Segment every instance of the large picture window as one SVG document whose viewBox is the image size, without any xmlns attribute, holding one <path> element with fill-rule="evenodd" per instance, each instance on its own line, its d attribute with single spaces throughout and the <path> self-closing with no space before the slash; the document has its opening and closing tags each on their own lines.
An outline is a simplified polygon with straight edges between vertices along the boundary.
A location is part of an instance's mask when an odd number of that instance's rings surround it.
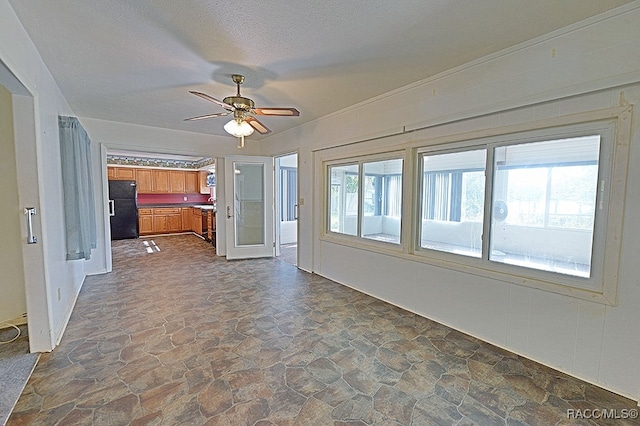
<svg viewBox="0 0 640 426">
<path fill-rule="evenodd" d="M 397 145 L 403 150 L 388 154 L 364 153 L 358 157 L 341 158 L 337 152 L 322 160 L 326 194 L 326 225 L 320 239 L 374 251 L 383 250 L 387 254 L 495 279 L 609 304 L 616 304 L 618 273 L 631 127 L 631 108 L 621 107 L 496 129 L 482 129 L 483 137 L 476 139 L 451 135 L 439 140 L 415 139 Z"/>
<path fill-rule="evenodd" d="M 613 183 L 624 181 L 626 159 L 616 148 L 616 131 L 611 121 L 603 121 L 499 135 L 477 140 L 459 141 L 452 145 L 418 149 L 419 181 L 420 194 L 416 211 L 421 216 L 416 228 L 416 253 L 439 262 L 458 264 L 467 272 L 472 265 L 485 274 L 564 292 L 575 295 L 575 289 L 585 289 L 584 298 L 600 293 L 609 303 L 615 288 L 619 242 L 615 241 L 620 231 L 621 208 L 623 191 Z"/>
<path fill-rule="evenodd" d="M 430 249 L 479 257 L 482 253 L 482 236 L 484 208 L 486 149 L 440 154 L 422 154 L 422 183 L 420 241 L 420 247 Z"/>
<path fill-rule="evenodd" d="M 598 168 L 600 152 L 600 135 L 589 136 L 496 147 L 494 158 L 494 178 L 492 202 L 493 208 L 489 260 L 586 278 L 591 276 L 592 253 L 598 184 Z"/>
<path fill-rule="evenodd" d="M 402 191 L 402 181 L 403 159 L 398 158 L 375 161 L 360 160 L 357 164 L 328 165 L 328 174 L 330 178 L 328 231 L 343 234 L 357 236 L 366 239 L 399 244 L 401 239 Z"/>
<path fill-rule="evenodd" d="M 329 204 L 330 208 L 329 227 L 329 231 L 350 235 L 357 235 L 358 211 L 358 186 L 359 168 L 358 164 L 349 164 L 345 165 L 330 166 L 328 175 L 330 176 L 330 191 Z"/>
</svg>

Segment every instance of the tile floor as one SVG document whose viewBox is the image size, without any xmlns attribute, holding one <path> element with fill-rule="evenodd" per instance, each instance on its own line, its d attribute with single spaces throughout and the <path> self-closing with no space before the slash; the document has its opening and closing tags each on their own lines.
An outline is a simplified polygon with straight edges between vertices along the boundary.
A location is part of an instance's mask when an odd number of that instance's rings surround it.
<svg viewBox="0 0 640 426">
<path fill-rule="evenodd" d="M 278 259 L 286 262 L 292 265 L 297 265 L 297 243 L 292 243 L 290 244 L 285 244 L 280 246 L 280 255 Z"/>
<path fill-rule="evenodd" d="M 636 409 L 636 403 L 319 277 L 299 271 L 296 267 L 276 259 L 230 261 L 215 257 L 211 245 L 193 236 L 156 237 L 150 254 L 142 240 L 114 241 L 114 272 L 87 278 L 61 344 L 52 353 L 43 355 L 7 424 L 12 425 L 178 425 L 471 425 L 638 424 L 637 420 L 598 421 L 567 419 L 567 409 Z"/>
</svg>

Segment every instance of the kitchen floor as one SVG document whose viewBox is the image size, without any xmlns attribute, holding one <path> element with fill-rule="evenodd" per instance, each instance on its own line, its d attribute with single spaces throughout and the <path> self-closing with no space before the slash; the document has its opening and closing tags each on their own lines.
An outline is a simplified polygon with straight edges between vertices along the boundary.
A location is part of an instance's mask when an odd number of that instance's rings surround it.
<svg viewBox="0 0 640 426">
<path fill-rule="evenodd" d="M 232 262 L 215 256 L 210 244 L 188 234 L 147 239 L 113 241 L 113 273 L 87 278 L 61 344 L 51 353 L 43 354 L 7 424 L 184 425 L 468 425 L 639 424 L 637 420 L 574 419 L 587 409 L 636 410 L 636 403 L 340 285 L 274 258 Z"/>
</svg>

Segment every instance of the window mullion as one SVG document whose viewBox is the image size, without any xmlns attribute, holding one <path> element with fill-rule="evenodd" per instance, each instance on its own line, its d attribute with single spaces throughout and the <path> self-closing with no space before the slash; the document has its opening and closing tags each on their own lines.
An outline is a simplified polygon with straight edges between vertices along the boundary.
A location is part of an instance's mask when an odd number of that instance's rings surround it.
<svg viewBox="0 0 640 426">
<path fill-rule="evenodd" d="M 357 236 L 362 238 L 362 223 L 364 219 L 364 198 L 365 194 L 363 166 L 363 162 L 359 160 L 358 165 L 358 198 L 357 221 Z"/>
<path fill-rule="evenodd" d="M 481 240 L 482 242 L 482 254 L 481 258 L 485 261 L 489 262 L 489 252 L 491 244 L 490 237 L 491 233 L 492 209 L 492 203 L 494 188 L 494 177 L 495 169 L 494 165 L 495 151 L 495 146 L 486 146 L 485 183 L 485 189 L 483 222 L 482 227 L 483 227 Z"/>
<path fill-rule="evenodd" d="M 547 181 L 545 201 L 544 222 L 543 222 L 546 229 L 549 225 L 549 219 L 551 204 L 552 177 L 553 167 L 547 167 Z"/>
</svg>

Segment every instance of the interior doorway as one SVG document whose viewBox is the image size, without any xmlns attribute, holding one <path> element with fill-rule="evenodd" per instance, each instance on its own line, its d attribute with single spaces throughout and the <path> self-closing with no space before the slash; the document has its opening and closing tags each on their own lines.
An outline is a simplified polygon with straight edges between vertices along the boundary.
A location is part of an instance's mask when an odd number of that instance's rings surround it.
<svg viewBox="0 0 640 426">
<path fill-rule="evenodd" d="M 27 243 L 24 211 L 26 206 L 37 206 L 37 193 L 29 187 L 35 183 L 24 176 L 37 176 L 33 169 L 35 162 L 35 141 L 28 136 L 34 135 L 33 103 L 30 94 L 0 60 L 0 180 L 0 197 L 3 201 L 3 208 L 0 214 L 0 233 L 2 237 L 0 244 L 0 270 L 3 274 L 0 283 L 0 366 L 0 386 L 3 390 L 0 394 L 0 424 L 5 424 L 27 381 L 37 361 L 40 348 L 51 348 L 48 336 L 41 333 L 43 326 L 48 328 L 48 323 L 40 321 L 42 308 L 36 302 L 44 299 L 40 294 L 34 294 L 34 275 L 43 270 L 42 254 L 39 245 Z M 39 228 L 36 223 L 32 230 L 39 234 Z M 40 276 L 37 282 L 43 282 Z"/>
<path fill-rule="evenodd" d="M 297 266 L 298 262 L 298 175 L 298 153 L 292 153 L 276 157 L 275 167 L 276 193 L 276 255 L 282 260 Z"/>
<path fill-rule="evenodd" d="M 17 175 L 16 155 L 14 142 L 12 93 L 0 82 L 0 142 L 0 151 L 1 157 L 0 178 L 3 183 L 0 187 L 0 195 L 7 208 L 3 208 L 0 217 L 0 232 L 3 237 L 3 241 L 0 245 L 0 269 L 3 275 L 0 285 L 0 290 L 3 296 L 0 300 L 0 330 L 10 327 L 15 328 L 19 336 L 21 332 L 18 326 L 26 325 L 26 295 L 22 248 L 22 234 Z M 2 347 L 16 339 L 0 339 Z M 8 335 L 12 333 L 3 333 Z"/>
</svg>

